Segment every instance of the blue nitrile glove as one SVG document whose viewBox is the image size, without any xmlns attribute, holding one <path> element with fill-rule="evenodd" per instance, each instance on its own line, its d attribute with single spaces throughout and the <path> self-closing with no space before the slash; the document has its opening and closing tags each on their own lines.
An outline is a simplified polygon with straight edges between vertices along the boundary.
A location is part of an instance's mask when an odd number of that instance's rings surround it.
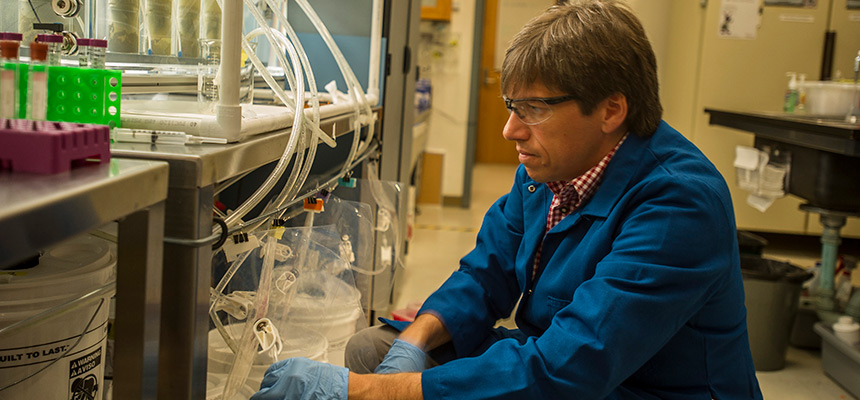
<svg viewBox="0 0 860 400">
<path fill-rule="evenodd" d="M 374 372 L 380 374 L 389 374 L 405 372 L 421 372 L 425 370 L 426 355 L 421 349 L 410 343 L 396 338 L 385 357 L 382 363 L 378 365 Z"/>
<path fill-rule="evenodd" d="M 250 400 L 348 400 L 348 369 L 342 367 L 315 361 L 305 358 L 291 358 L 274 363 L 268 368 L 262 381 L 260 391 L 252 396 Z"/>
</svg>

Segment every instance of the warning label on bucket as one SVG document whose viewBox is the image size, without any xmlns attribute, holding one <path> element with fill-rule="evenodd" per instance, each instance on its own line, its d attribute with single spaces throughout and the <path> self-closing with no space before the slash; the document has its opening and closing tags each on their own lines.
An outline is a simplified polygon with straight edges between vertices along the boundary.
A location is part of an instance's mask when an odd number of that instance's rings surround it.
<svg viewBox="0 0 860 400">
<path fill-rule="evenodd" d="M 22 336 L 18 342 L 29 341 L 28 345 L 22 346 L 9 343 L 9 347 L 5 348 L 6 342 L 0 343 L 4 347 L 0 347 L 0 370 L 9 368 L 22 367 L 46 363 L 65 356 L 67 351 L 74 353 L 101 343 L 106 338 L 106 322 L 90 330 L 78 341 L 80 332 L 74 336 L 62 336 L 61 338 L 51 337 L 55 340 L 45 339 L 41 344 L 39 339 L 33 339 L 29 336 Z M 77 341 L 77 350 L 72 349 Z"/>
<path fill-rule="evenodd" d="M 99 389 L 99 378 L 97 374 L 102 372 L 96 368 L 102 363 L 102 346 L 98 348 L 86 355 L 70 361 L 69 369 L 70 394 L 69 399 L 74 400 L 87 400 L 96 399 Z"/>
</svg>

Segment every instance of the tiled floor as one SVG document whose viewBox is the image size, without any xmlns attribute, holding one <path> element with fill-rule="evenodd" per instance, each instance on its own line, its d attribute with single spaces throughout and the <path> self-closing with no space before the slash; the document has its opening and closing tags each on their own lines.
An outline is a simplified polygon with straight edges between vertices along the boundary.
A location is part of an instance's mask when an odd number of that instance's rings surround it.
<svg viewBox="0 0 860 400">
<path fill-rule="evenodd" d="M 394 292 L 394 308 L 404 308 L 409 302 L 424 299 L 444 281 L 450 273 L 458 267 L 458 260 L 474 246 L 475 237 L 485 211 L 497 198 L 508 191 L 513 181 L 514 165 L 477 165 L 473 171 L 472 206 L 468 209 L 423 205 L 418 206 L 414 236 L 410 245 L 404 268 Z M 786 367 L 779 371 L 757 373 L 765 399 L 785 400 L 832 399 L 854 399 L 822 372 L 819 352 L 789 347 L 786 359 Z M 811 266 L 818 257 L 815 239 L 794 241 L 790 238 L 774 238 L 765 254 L 771 257 L 786 260 L 801 266 Z"/>
</svg>

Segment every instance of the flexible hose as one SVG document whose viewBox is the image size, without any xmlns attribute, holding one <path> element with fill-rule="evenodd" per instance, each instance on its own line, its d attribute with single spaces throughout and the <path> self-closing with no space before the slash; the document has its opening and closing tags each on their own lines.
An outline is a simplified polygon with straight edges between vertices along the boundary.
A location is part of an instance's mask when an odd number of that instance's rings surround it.
<svg viewBox="0 0 860 400">
<path fill-rule="evenodd" d="M 283 174 L 287 167 L 294 151 L 300 134 L 301 136 L 304 117 L 303 111 L 297 102 L 293 104 L 294 117 L 292 134 L 287 147 L 278 162 L 275 168 L 263 184 L 225 220 L 228 226 L 235 226 L 239 220 L 259 204 L 275 185 Z M 285 46 L 292 62 L 296 85 L 294 89 L 296 99 L 304 99 L 304 79 L 299 59 L 294 46 Z M 281 48 L 275 38 L 271 28 L 266 24 L 264 18 L 251 0 L 243 0 L 251 13 L 264 30 L 265 36 L 273 49 Z M 242 36 L 242 46 L 246 53 L 250 56 L 253 52 L 246 38 Z M 285 74 L 289 72 L 288 64 L 284 55 L 279 52 L 278 57 L 285 69 Z M 219 5 L 223 2 L 218 0 Z M 257 58 L 255 53 L 253 58 Z"/>
<path fill-rule="evenodd" d="M 344 77 L 346 83 L 348 87 L 348 93 L 356 109 L 356 119 L 354 127 L 355 133 L 353 144 L 344 167 L 341 171 L 341 175 L 346 172 L 346 167 L 353 160 L 358 149 L 359 136 L 360 128 L 362 124 L 361 114 L 362 109 L 367 115 L 368 119 L 368 138 L 363 148 L 367 147 L 374 136 L 374 125 L 372 120 L 373 116 L 372 111 L 367 103 L 364 92 L 360 90 L 360 84 L 342 53 L 324 24 L 309 3 L 305 0 L 296 0 L 299 6 L 308 17 L 328 47 Z"/>
</svg>

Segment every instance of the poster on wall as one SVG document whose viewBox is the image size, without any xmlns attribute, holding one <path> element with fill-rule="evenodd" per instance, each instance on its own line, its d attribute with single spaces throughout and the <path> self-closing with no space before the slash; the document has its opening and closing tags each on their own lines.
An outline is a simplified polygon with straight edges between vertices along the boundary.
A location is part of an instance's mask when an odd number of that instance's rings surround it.
<svg viewBox="0 0 860 400">
<path fill-rule="evenodd" d="M 722 38 L 728 38 L 754 40 L 757 36 L 757 31 L 760 24 L 761 10 L 761 4 L 760 0 L 722 0 L 719 16 L 720 20 L 718 26 L 718 36 Z"/>
</svg>

